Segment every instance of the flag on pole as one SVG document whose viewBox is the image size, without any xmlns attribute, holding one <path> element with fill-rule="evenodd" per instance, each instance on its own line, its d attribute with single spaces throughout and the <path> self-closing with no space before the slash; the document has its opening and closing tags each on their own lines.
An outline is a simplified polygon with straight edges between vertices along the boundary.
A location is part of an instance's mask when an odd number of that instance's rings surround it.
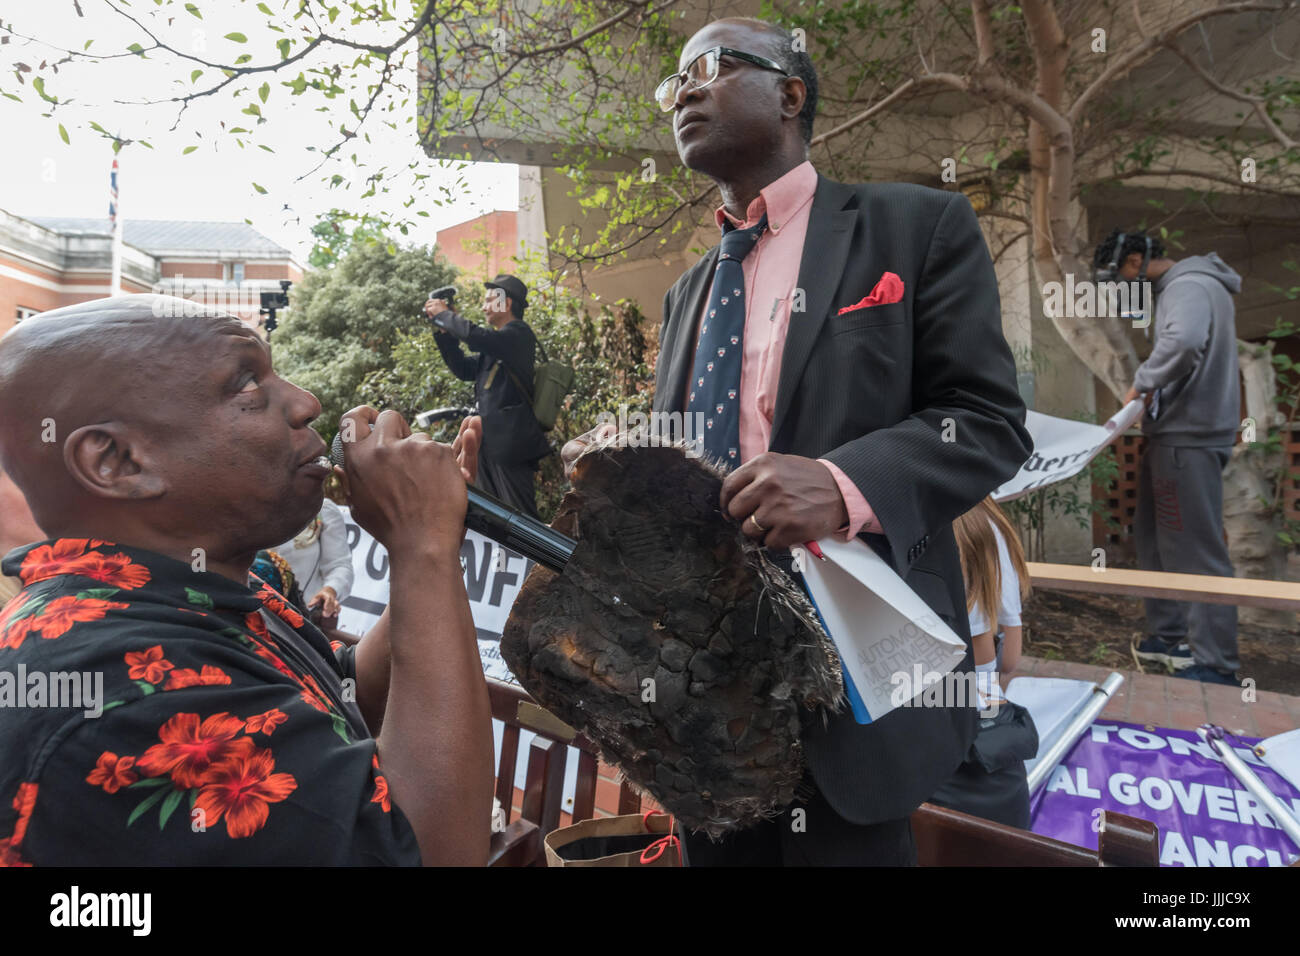
<svg viewBox="0 0 1300 956">
<path fill-rule="evenodd" d="M 115 156 L 112 165 L 110 180 L 110 201 L 109 208 L 110 228 L 115 230 L 117 223 L 118 185 L 117 181 L 118 173 L 118 162 Z"/>
<path fill-rule="evenodd" d="M 118 190 L 118 163 L 116 155 L 113 160 L 110 179 L 110 199 L 109 212 L 112 241 L 110 288 L 110 296 L 117 296 L 122 294 L 121 276 L 122 272 L 122 224 L 119 213 Z"/>
</svg>

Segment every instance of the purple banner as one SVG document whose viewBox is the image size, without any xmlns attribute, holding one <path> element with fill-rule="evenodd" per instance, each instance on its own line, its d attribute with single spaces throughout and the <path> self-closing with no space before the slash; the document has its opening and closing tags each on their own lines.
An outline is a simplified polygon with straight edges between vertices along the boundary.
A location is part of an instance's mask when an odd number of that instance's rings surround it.
<svg viewBox="0 0 1300 956">
<path fill-rule="evenodd" d="M 1159 828 L 1161 866 L 1286 866 L 1300 854 L 1286 834 L 1194 732 L 1097 721 L 1077 743 L 1032 800 L 1032 830 L 1040 834 L 1096 850 L 1099 808 L 1153 821 Z M 1300 816 L 1300 794 L 1249 750 L 1259 739 L 1231 737 L 1235 750 L 1280 801 Z"/>
</svg>

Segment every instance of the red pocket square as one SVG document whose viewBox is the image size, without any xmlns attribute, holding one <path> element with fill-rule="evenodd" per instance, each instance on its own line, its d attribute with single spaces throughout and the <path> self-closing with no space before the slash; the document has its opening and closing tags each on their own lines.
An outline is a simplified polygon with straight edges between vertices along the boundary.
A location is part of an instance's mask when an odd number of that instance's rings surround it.
<svg viewBox="0 0 1300 956">
<path fill-rule="evenodd" d="M 868 307 L 895 303 L 901 301 L 904 293 L 904 285 L 900 277 L 891 272 L 885 272 L 870 294 L 857 303 L 840 309 L 837 314 L 842 315 L 849 312 Z"/>
</svg>

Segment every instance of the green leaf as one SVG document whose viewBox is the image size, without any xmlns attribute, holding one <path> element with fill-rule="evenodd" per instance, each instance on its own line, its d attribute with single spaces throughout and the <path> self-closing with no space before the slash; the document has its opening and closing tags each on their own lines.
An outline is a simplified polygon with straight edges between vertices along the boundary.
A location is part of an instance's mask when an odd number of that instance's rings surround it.
<svg viewBox="0 0 1300 956">
<path fill-rule="evenodd" d="M 81 600 L 88 599 L 103 600 L 107 600 L 115 595 L 120 590 L 117 588 L 95 588 L 83 590 L 77 593 L 77 598 Z"/>
<path fill-rule="evenodd" d="M 207 594 L 187 586 L 185 589 L 188 603 L 211 610 L 214 608 L 214 603 L 211 597 Z"/>
<path fill-rule="evenodd" d="M 260 194 L 266 194 L 267 190 L 263 187 L 255 182 L 251 183 L 251 184 L 256 191 Z"/>
<path fill-rule="evenodd" d="M 283 59 L 288 59 L 290 53 L 291 41 L 287 38 L 282 38 L 277 41 L 277 47 Z"/>
<path fill-rule="evenodd" d="M 162 830 L 173 813 L 185 795 L 185 791 L 173 789 L 166 797 L 161 808 L 159 822 L 159 829 Z"/>
<path fill-rule="evenodd" d="M 185 147 L 182 151 L 182 155 L 186 155 L 198 149 L 198 145 L 192 145 Z"/>
<path fill-rule="evenodd" d="M 126 49 L 130 52 L 143 55 L 143 47 L 138 43 L 133 43 Z"/>
<path fill-rule="evenodd" d="M 66 144 L 70 144 L 69 136 L 63 124 L 58 124 L 58 130 L 61 138 Z"/>
<path fill-rule="evenodd" d="M 272 16 L 273 14 L 272 10 L 263 2 L 259 2 L 256 7 L 267 16 Z"/>
<path fill-rule="evenodd" d="M 128 818 L 127 823 L 128 827 L 132 825 L 136 820 L 148 810 L 166 797 L 168 791 L 162 789 L 158 789 L 152 794 L 140 803 L 132 812 Z M 164 778 L 158 778 L 164 780 L 164 782 L 169 782 Z"/>
<path fill-rule="evenodd" d="M 259 97 L 262 103 L 266 103 L 268 97 L 270 92 L 270 87 L 269 82 L 264 82 L 258 90 Z"/>
<path fill-rule="evenodd" d="M 120 706 L 127 702 L 124 700 L 117 700 L 104 705 L 103 709 L 101 710 L 106 711 L 115 707 Z"/>
<path fill-rule="evenodd" d="M 203 70 L 199 69 L 196 69 L 191 72 L 191 83 L 193 83 L 203 74 Z"/>
<path fill-rule="evenodd" d="M 233 33 L 226 34 L 224 38 L 239 43 L 243 43 L 247 42 L 247 38 L 244 34 L 237 32 L 231 32 Z"/>
<path fill-rule="evenodd" d="M 144 680 L 137 680 L 133 682 L 141 689 L 143 695 L 147 696 L 156 692 L 155 686 Z"/>
<path fill-rule="evenodd" d="M 187 12 L 199 19 L 203 19 L 199 9 L 194 3 L 186 3 L 185 8 Z"/>
<path fill-rule="evenodd" d="M 331 719 L 334 731 L 342 738 L 345 743 L 352 743 L 352 739 L 348 733 L 346 720 L 341 715 L 335 714 L 331 714 Z"/>
<path fill-rule="evenodd" d="M 162 786 L 171 782 L 170 777 L 165 775 L 164 776 L 144 778 L 128 785 L 127 789 L 142 789 Z"/>
</svg>

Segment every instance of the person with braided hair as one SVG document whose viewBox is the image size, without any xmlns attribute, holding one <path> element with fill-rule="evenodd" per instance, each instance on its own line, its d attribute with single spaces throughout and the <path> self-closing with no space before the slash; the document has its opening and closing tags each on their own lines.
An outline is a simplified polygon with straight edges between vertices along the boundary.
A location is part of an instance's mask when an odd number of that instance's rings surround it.
<svg viewBox="0 0 1300 956">
<path fill-rule="evenodd" d="M 1152 353 L 1139 367 L 1124 402 L 1142 397 L 1147 405 L 1141 424 L 1147 443 L 1141 459 L 1135 529 L 1139 569 L 1231 577 L 1235 574 L 1224 536 L 1222 471 L 1229 461 L 1241 419 L 1235 317 L 1232 297 L 1241 291 L 1242 278 L 1215 253 L 1176 260 L 1167 257 L 1161 240 L 1143 233 L 1113 231 L 1095 250 L 1094 267 L 1110 278 L 1129 282 L 1149 277 L 1156 296 Z M 1138 658 L 1166 666 L 1178 676 L 1212 683 L 1235 684 L 1238 661 L 1236 606 L 1149 598 L 1144 601 L 1148 633 L 1137 649 Z"/>
</svg>

